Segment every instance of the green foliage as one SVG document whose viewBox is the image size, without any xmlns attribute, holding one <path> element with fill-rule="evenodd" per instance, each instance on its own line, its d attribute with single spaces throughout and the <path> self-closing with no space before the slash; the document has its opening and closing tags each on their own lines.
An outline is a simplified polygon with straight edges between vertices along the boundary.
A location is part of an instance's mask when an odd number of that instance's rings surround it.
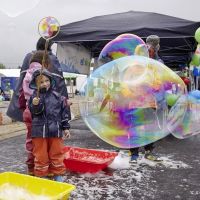
<svg viewBox="0 0 200 200">
<path fill-rule="evenodd" d="M 5 69 L 6 68 L 4 64 L 0 63 L 0 69 Z"/>
</svg>

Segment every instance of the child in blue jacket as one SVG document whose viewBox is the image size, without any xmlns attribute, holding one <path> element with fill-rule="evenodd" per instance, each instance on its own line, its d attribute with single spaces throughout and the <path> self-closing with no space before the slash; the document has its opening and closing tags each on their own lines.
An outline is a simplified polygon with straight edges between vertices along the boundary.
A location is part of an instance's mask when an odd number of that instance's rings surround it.
<svg viewBox="0 0 200 200">
<path fill-rule="evenodd" d="M 53 179 L 60 182 L 64 182 L 62 176 L 65 172 L 65 167 L 63 163 L 64 156 L 63 149 L 63 136 L 69 139 L 70 135 L 69 130 L 70 126 L 68 122 L 69 120 L 69 115 L 67 110 L 66 101 L 63 97 L 53 90 L 55 86 L 55 81 L 52 76 L 50 72 L 45 69 L 40 72 L 40 69 L 34 72 L 32 81 L 30 83 L 30 88 L 35 90 L 30 99 L 29 104 L 29 108 L 32 115 L 32 131 L 31 133 L 33 145 L 33 153 L 35 158 L 34 175 L 41 177 L 46 177 L 53 174 Z"/>
</svg>

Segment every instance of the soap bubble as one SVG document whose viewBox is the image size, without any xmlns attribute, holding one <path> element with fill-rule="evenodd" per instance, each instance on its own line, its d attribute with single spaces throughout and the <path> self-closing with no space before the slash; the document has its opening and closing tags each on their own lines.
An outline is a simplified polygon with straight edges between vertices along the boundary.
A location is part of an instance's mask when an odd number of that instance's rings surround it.
<svg viewBox="0 0 200 200">
<path fill-rule="evenodd" d="M 134 55 L 138 55 L 142 56 L 149 57 L 149 53 L 148 48 L 146 44 L 139 44 L 141 45 L 137 45 L 134 52 Z"/>
<path fill-rule="evenodd" d="M 176 93 L 179 97 L 185 93 L 185 85 L 179 76 L 163 64 L 155 60 L 141 56 L 126 56 L 105 64 L 94 71 L 88 79 L 81 91 L 82 94 L 84 94 L 83 98 L 80 102 L 80 112 L 85 122 L 92 131 L 94 133 L 104 141 L 114 146 L 121 148 L 133 148 L 143 146 L 156 141 L 164 137 L 170 133 L 167 127 L 167 122 L 168 106 L 165 97 L 166 93 Z"/>
<path fill-rule="evenodd" d="M 125 56 L 134 55 L 135 49 L 138 45 L 142 44 L 146 44 L 145 43 L 141 38 L 136 35 L 132 34 L 122 34 L 111 41 L 103 48 L 99 56 L 99 60 L 103 63 L 107 63 L 108 62 Z"/>
<path fill-rule="evenodd" d="M 49 16 L 50 17 L 46 17 L 42 19 L 39 23 L 38 28 L 39 34 L 45 39 L 50 39 L 54 37 L 58 34 L 60 29 L 60 25 L 57 19 L 53 17 Z"/>
<path fill-rule="evenodd" d="M 189 97 L 194 97 L 192 98 L 196 99 L 200 100 L 200 91 L 198 90 L 193 90 L 189 92 Z"/>
<path fill-rule="evenodd" d="M 169 115 L 168 116 L 168 120 L 167 124 L 170 131 L 176 138 L 182 139 L 190 137 L 199 133 L 200 133 L 200 123 L 199 125 L 200 117 L 199 113 L 200 111 L 200 100 L 189 94 L 190 95 L 184 95 L 179 98 L 176 103 L 170 111 Z"/>
</svg>

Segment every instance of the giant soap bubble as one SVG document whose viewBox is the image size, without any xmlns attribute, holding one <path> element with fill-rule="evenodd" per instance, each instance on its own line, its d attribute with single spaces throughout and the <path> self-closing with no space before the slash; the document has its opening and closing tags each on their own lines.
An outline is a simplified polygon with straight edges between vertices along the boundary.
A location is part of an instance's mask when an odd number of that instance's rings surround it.
<svg viewBox="0 0 200 200">
<path fill-rule="evenodd" d="M 142 44 L 145 45 L 145 43 L 141 38 L 136 35 L 126 33 L 128 34 L 124 34 L 120 35 L 113 40 L 108 43 L 102 50 L 99 56 L 99 60 L 103 63 L 106 63 L 115 59 L 126 56 L 133 55 L 135 54 L 135 49 L 137 46 Z"/>
<path fill-rule="evenodd" d="M 165 97 L 165 93 L 174 93 L 173 88 L 176 88 L 177 98 L 185 93 L 185 85 L 179 76 L 177 75 L 163 64 L 155 60 L 141 56 L 126 56 L 110 62 L 100 67 L 91 74 L 81 91 L 85 96 L 80 102 L 80 112 L 85 122 L 92 131 L 99 137 L 106 142 L 114 146 L 122 148 L 131 148 L 143 146 L 156 141 L 164 137 L 170 133 L 167 127 L 167 119 L 168 109 Z"/>
<path fill-rule="evenodd" d="M 170 111 L 168 118 L 167 124 L 170 131 L 174 136 L 180 139 L 183 139 L 197 134 L 200 133 L 200 122 L 199 124 L 200 118 L 200 114 L 199 116 L 200 108 L 200 100 L 194 96 L 190 94 L 188 95 L 182 95 L 177 101 L 175 105 Z"/>
</svg>

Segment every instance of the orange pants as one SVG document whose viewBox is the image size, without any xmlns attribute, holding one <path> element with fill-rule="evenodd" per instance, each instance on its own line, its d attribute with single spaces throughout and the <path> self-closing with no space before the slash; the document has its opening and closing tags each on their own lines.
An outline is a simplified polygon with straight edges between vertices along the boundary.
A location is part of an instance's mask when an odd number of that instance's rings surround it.
<svg viewBox="0 0 200 200">
<path fill-rule="evenodd" d="M 32 119 L 30 111 L 28 108 L 27 106 L 23 113 L 23 120 L 26 125 L 27 130 L 26 139 L 26 145 L 25 145 L 27 153 L 27 158 L 26 163 L 28 167 L 28 173 L 31 174 L 33 173 L 34 169 L 34 157 L 32 151 L 33 151 L 33 147 L 31 135 L 32 123 Z"/>
<path fill-rule="evenodd" d="M 64 154 L 63 149 L 64 146 L 62 138 L 32 138 L 33 148 L 33 154 L 35 158 L 34 163 L 34 175 L 37 176 L 41 177 L 46 176 L 50 174 L 56 175 L 60 175 L 64 174 L 66 170 L 63 162 L 64 158 Z"/>
</svg>

